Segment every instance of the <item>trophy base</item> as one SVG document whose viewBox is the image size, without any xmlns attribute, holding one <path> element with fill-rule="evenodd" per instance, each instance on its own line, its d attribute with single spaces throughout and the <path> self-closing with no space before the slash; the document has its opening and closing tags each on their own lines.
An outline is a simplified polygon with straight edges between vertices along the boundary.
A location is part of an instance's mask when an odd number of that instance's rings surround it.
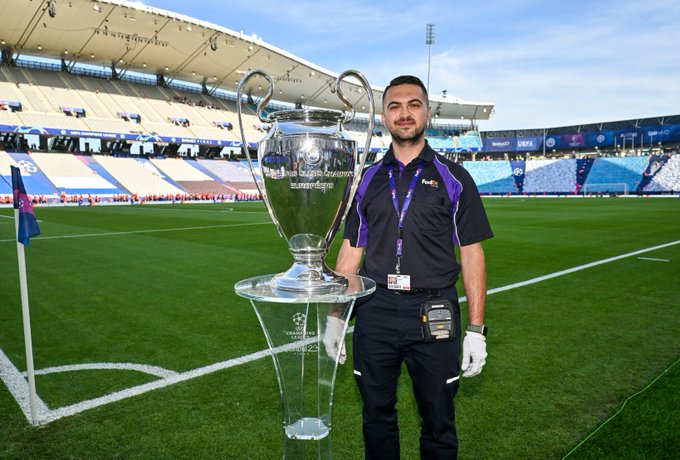
<svg viewBox="0 0 680 460">
<path fill-rule="evenodd" d="M 325 438 L 329 433 L 329 428 L 325 425 L 321 419 L 317 418 L 305 417 L 289 425 L 285 426 L 284 430 L 286 435 L 289 439 L 310 440 L 319 440 Z"/>
<path fill-rule="evenodd" d="M 336 274 L 326 267 L 312 268 L 304 264 L 296 263 L 288 271 L 276 275 L 271 281 L 272 288 L 278 290 L 318 294 L 331 294 L 344 292 L 348 286 L 348 280 L 344 277 Z"/>
<path fill-rule="evenodd" d="M 327 294 L 281 290 L 272 288 L 272 279 L 279 275 L 270 274 L 241 280 L 234 287 L 237 295 L 249 299 L 264 333 L 275 368 L 281 401 L 282 459 L 309 459 L 332 460 L 332 413 L 334 389 L 339 361 L 339 355 L 325 348 L 324 339 L 328 333 L 339 334 L 328 330 L 328 317 L 334 317 L 345 324 L 338 336 L 338 350 L 342 348 L 355 299 L 371 294 L 375 289 L 374 280 L 356 275 L 347 275 L 348 287 L 341 293 Z"/>
</svg>

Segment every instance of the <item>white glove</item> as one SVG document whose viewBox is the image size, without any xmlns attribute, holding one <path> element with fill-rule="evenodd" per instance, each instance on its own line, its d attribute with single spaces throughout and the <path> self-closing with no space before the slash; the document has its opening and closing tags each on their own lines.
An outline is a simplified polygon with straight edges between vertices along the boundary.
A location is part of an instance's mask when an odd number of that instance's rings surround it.
<svg viewBox="0 0 680 460">
<path fill-rule="evenodd" d="M 344 364 L 346 360 L 346 351 L 343 334 L 345 329 L 345 322 L 340 318 L 332 316 L 328 316 L 323 341 L 326 352 L 331 359 L 336 360 L 341 364 Z M 341 348 L 338 347 L 341 342 L 342 344 Z"/>
<path fill-rule="evenodd" d="M 486 337 L 479 333 L 467 331 L 463 341 L 463 355 L 461 367 L 463 373 L 463 377 L 472 377 L 480 373 L 485 363 L 487 355 L 486 346 Z"/>
</svg>

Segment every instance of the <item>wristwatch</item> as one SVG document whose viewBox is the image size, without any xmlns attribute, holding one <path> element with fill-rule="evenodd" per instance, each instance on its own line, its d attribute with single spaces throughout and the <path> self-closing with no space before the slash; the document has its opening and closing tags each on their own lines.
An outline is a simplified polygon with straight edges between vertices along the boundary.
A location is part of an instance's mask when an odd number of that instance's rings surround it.
<svg viewBox="0 0 680 460">
<path fill-rule="evenodd" d="M 485 325 L 480 325 L 468 324 L 466 330 L 472 332 L 480 333 L 484 336 L 486 336 L 488 331 L 488 327 Z"/>
</svg>

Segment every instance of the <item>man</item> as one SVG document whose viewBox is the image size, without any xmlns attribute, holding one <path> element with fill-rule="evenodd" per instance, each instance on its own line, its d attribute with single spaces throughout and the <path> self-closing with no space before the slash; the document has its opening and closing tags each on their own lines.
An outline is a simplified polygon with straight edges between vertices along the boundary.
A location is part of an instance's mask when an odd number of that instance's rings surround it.
<svg viewBox="0 0 680 460">
<path fill-rule="evenodd" d="M 382 121 L 392 135 L 392 143 L 383 160 L 365 169 L 345 227 L 344 239 L 335 270 L 343 274 L 360 274 L 376 281 L 376 293 L 359 301 L 355 309 L 356 319 L 353 342 L 354 373 L 363 402 L 362 418 L 366 460 L 399 459 L 399 433 L 396 408 L 397 381 L 401 371 L 402 361 L 406 363 L 421 418 L 420 453 L 422 459 L 431 460 L 457 458 L 457 444 L 453 400 L 457 390 L 460 371 L 460 312 L 455 285 L 458 275 L 462 275 L 468 308 L 468 325 L 463 345 L 462 371 L 465 377 L 480 373 L 486 357 L 484 314 L 486 279 L 484 255 L 480 242 L 493 236 L 477 189 L 470 175 L 460 166 L 435 153 L 428 145 L 424 135 L 430 116 L 429 98 L 422 81 L 413 75 L 394 78 L 384 92 Z M 428 300 L 436 302 L 449 300 L 452 320 L 450 340 L 426 342 L 421 321 L 421 305 Z M 460 264 L 455 256 L 454 245 L 459 247 Z"/>
</svg>

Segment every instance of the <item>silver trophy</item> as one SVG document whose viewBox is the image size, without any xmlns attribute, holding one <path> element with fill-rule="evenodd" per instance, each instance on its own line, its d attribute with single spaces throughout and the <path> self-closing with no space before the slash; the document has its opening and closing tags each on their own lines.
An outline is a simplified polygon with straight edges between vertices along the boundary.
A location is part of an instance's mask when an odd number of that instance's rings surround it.
<svg viewBox="0 0 680 460">
<path fill-rule="evenodd" d="M 333 272 L 325 263 L 324 258 L 335 235 L 344 220 L 358 184 L 370 146 L 375 112 L 372 90 L 364 76 L 355 70 L 347 70 L 337 77 L 333 90 L 348 109 L 348 113 L 332 110 L 301 109 L 280 111 L 264 116 L 266 106 L 274 93 L 274 83 L 270 75 L 262 69 L 253 69 L 243 76 L 237 87 L 237 104 L 242 146 L 259 192 L 279 233 L 287 242 L 295 262 L 289 270 L 274 277 L 271 282 L 272 288 L 293 293 L 330 294 L 343 291 L 348 283 L 344 277 Z M 261 122 L 271 124 L 269 132 L 257 145 L 257 157 L 264 186 L 264 192 L 258 183 L 245 135 L 242 114 L 243 89 L 248 80 L 256 74 L 266 78 L 269 84 L 267 93 L 257 107 L 257 116 Z M 370 112 L 366 142 L 362 155 L 358 154 L 356 143 L 343 128 L 343 124 L 354 119 L 354 108 L 342 92 L 340 86 L 341 81 L 350 75 L 361 82 L 368 96 Z"/>
</svg>

